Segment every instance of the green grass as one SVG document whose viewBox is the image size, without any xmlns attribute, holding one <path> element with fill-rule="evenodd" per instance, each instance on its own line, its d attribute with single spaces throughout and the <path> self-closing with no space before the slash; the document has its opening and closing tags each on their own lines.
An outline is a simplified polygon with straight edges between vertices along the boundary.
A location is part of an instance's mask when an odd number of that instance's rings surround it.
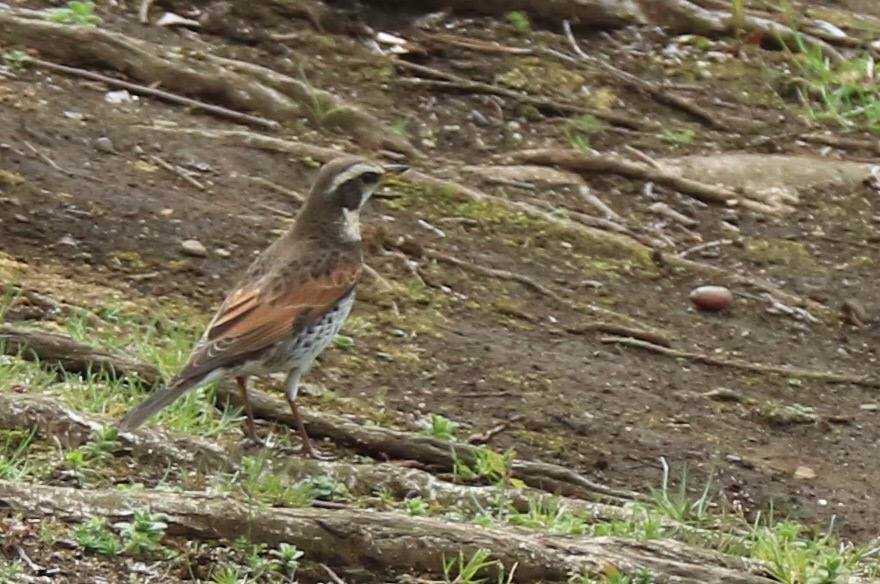
<svg viewBox="0 0 880 584">
<path fill-rule="evenodd" d="M 18 481 L 30 474 L 31 469 L 27 455 L 28 450 L 36 433 L 36 429 L 28 431 L 18 430 L 0 430 L 0 479 Z"/>
<path fill-rule="evenodd" d="M 508 573 L 500 561 L 491 559 L 491 550 L 480 548 L 468 558 L 460 551 L 458 558 L 444 559 L 443 572 L 444 582 L 448 584 L 483 584 L 490 581 L 492 575 L 495 575 L 495 581 L 499 584 L 509 583 L 513 581 L 516 568 L 515 564 Z"/>
<path fill-rule="evenodd" d="M 228 491 L 241 493 L 249 502 L 262 505 L 288 507 L 304 507 L 310 505 L 317 496 L 322 494 L 320 485 L 316 486 L 312 479 L 293 484 L 285 477 L 272 471 L 271 462 L 264 453 L 258 456 L 243 457 L 241 464 L 241 470 L 234 474 L 224 479 L 222 487 Z"/>
<path fill-rule="evenodd" d="M 523 34 L 527 34 L 531 32 L 532 28 L 528 15 L 521 11 L 511 11 L 506 14 L 505 17 L 518 33 Z"/>
<path fill-rule="evenodd" d="M 665 129 L 659 134 L 659 138 L 663 141 L 675 145 L 691 145 L 695 140 L 696 134 L 694 130 L 688 129 L 679 130 Z"/>
<path fill-rule="evenodd" d="M 102 19 L 94 13 L 95 6 L 93 2 L 85 1 L 71 0 L 62 8 L 57 8 L 46 11 L 46 18 L 54 22 L 65 24 L 87 26 L 95 26 L 101 23 Z"/>
<path fill-rule="evenodd" d="M 422 433 L 445 441 L 454 441 L 456 438 L 456 433 L 459 427 L 459 424 L 441 415 L 432 413 L 429 419 L 423 423 Z"/>
<path fill-rule="evenodd" d="M 798 86 L 797 91 L 801 102 L 805 105 L 808 117 L 820 123 L 831 123 L 849 129 L 866 130 L 880 134 L 880 85 L 873 75 L 874 60 L 867 54 L 834 66 L 822 53 L 819 47 L 808 45 L 798 37 L 799 53 L 790 55 L 797 77 Z"/>
<path fill-rule="evenodd" d="M 606 128 L 606 124 L 591 114 L 586 114 L 568 120 L 563 127 L 563 134 L 572 147 L 583 152 L 588 153 L 592 150 L 590 140 L 593 135 L 603 132 Z"/>
</svg>

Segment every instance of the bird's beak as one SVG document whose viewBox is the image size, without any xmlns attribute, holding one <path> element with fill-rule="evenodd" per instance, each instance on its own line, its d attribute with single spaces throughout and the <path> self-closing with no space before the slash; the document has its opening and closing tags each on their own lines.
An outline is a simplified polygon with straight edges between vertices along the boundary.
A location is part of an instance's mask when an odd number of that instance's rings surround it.
<svg viewBox="0 0 880 584">
<path fill-rule="evenodd" d="M 411 167 L 405 164 L 385 164 L 381 166 L 386 173 L 395 174 L 400 174 L 406 171 Z"/>
</svg>

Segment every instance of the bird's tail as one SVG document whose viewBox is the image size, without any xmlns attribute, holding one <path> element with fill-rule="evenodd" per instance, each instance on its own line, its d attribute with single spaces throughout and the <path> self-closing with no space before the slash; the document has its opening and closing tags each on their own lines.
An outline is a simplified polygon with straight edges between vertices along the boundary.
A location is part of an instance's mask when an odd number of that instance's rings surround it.
<svg viewBox="0 0 880 584">
<path fill-rule="evenodd" d="M 144 401 L 129 412 L 122 421 L 118 424 L 118 428 L 123 431 L 131 431 L 135 430 L 139 427 L 149 418 L 172 403 L 183 394 L 199 385 L 191 380 L 180 380 L 157 390 Z"/>
</svg>

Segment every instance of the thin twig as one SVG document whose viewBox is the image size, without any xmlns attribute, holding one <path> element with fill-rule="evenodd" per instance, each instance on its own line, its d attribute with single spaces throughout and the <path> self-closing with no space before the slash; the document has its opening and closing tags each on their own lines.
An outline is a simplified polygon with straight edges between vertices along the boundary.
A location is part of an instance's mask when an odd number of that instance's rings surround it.
<svg viewBox="0 0 880 584">
<path fill-rule="evenodd" d="M 801 369 L 789 366 L 772 365 L 755 363 L 737 359 L 727 359 L 706 354 L 679 350 L 661 346 L 635 338 L 615 336 L 601 337 L 600 342 L 608 344 L 615 344 L 642 349 L 667 356 L 699 362 L 713 366 L 737 369 L 763 373 L 771 373 L 790 377 L 806 379 L 835 384 L 840 383 L 847 383 L 865 387 L 880 388 L 880 379 L 872 378 L 865 376 L 854 376 L 836 373 Z"/>
<path fill-rule="evenodd" d="M 257 203 L 256 206 L 263 209 L 267 210 L 286 219 L 293 219 L 297 216 L 295 214 L 275 207 L 264 203 Z"/>
<path fill-rule="evenodd" d="M 24 140 L 24 144 L 45 163 L 55 170 L 63 174 L 84 178 L 101 182 L 105 182 L 88 173 L 73 171 L 60 166 L 47 155 L 42 152 L 29 142 Z"/>
<path fill-rule="evenodd" d="M 335 584 L 346 584 L 344 580 L 339 577 L 329 566 L 323 563 L 318 564 L 322 567 L 334 583 Z"/>
<path fill-rule="evenodd" d="M 305 203 L 305 197 L 296 191 L 277 184 L 262 177 L 247 175 L 239 175 L 240 177 L 265 187 L 276 192 L 284 195 L 296 201 L 300 204 Z"/>
<path fill-rule="evenodd" d="M 123 88 L 138 94 L 152 96 L 183 105 L 200 109 L 214 114 L 274 130 L 281 128 L 278 122 L 257 116 L 239 112 L 226 108 L 154 88 L 117 79 L 86 70 L 58 64 L 28 56 L 27 62 L 43 68 L 60 72 L 105 83 L 110 86 Z"/>
<path fill-rule="evenodd" d="M 390 282 L 385 278 L 374 268 L 366 264 L 363 265 L 364 272 L 374 279 L 386 292 L 394 290 L 394 288 Z"/>
<path fill-rule="evenodd" d="M 150 159 L 166 170 L 178 176 L 199 190 L 205 190 L 205 186 L 194 178 L 187 172 L 179 166 L 171 164 L 156 155 L 150 155 Z"/>
<path fill-rule="evenodd" d="M 685 98 L 669 93 L 652 83 L 645 81 L 606 62 L 586 54 L 580 48 L 572 32 L 569 20 L 564 20 L 563 25 L 565 36 L 575 52 L 586 62 L 597 65 L 617 79 L 635 89 L 648 95 L 663 104 L 673 107 L 691 115 L 712 128 L 721 129 L 728 129 L 726 124 L 721 121 L 719 116 L 708 111 Z"/>
<path fill-rule="evenodd" d="M 476 433 L 470 436 L 465 441 L 470 444 L 485 444 L 489 442 L 491 438 L 507 429 L 509 424 L 505 422 L 492 427 L 481 433 Z"/>
<path fill-rule="evenodd" d="M 678 254 L 680 258 L 684 258 L 691 254 L 708 249 L 732 244 L 734 240 L 726 239 L 722 239 L 720 240 L 712 241 L 695 246 L 685 250 Z"/>
<path fill-rule="evenodd" d="M 398 79 L 398 82 L 437 89 L 450 90 L 497 95 L 510 98 L 518 102 L 534 106 L 541 109 L 565 113 L 590 114 L 616 125 L 620 125 L 629 128 L 644 129 L 653 125 L 643 121 L 627 116 L 558 101 L 544 97 L 534 96 L 500 86 L 473 80 L 434 68 L 398 59 L 394 61 L 396 66 L 435 78 L 436 79 L 410 78 Z"/>
<path fill-rule="evenodd" d="M 656 160 L 640 150 L 634 147 L 629 144 L 624 144 L 624 149 L 631 153 L 642 161 L 659 170 L 662 170 L 662 167 Z"/>
<path fill-rule="evenodd" d="M 602 213 L 605 218 L 618 222 L 623 221 L 622 217 L 618 214 L 605 203 L 586 186 L 582 186 L 577 189 L 577 193 L 579 197 Z"/>
</svg>

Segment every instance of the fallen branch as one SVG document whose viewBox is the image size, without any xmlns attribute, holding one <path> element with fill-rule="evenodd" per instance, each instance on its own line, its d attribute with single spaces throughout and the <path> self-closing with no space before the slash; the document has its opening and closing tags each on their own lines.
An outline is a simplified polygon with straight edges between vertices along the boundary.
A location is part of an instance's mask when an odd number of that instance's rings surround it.
<svg viewBox="0 0 880 584">
<path fill-rule="evenodd" d="M 159 156 L 151 155 L 150 159 L 167 171 L 185 180 L 185 181 L 199 190 L 205 190 L 205 186 L 194 178 L 184 169 L 179 166 L 170 164 Z"/>
<path fill-rule="evenodd" d="M 646 541 L 618 538 L 570 538 L 511 528 L 481 528 L 475 525 L 399 514 L 347 509 L 281 508 L 264 509 L 222 497 L 193 493 L 130 491 L 122 498 L 117 490 L 88 490 L 0 481 L 0 504 L 29 518 L 48 518 L 68 522 L 83 522 L 101 516 L 111 523 L 130 518 L 132 512 L 145 507 L 162 516 L 170 534 L 192 539 L 233 541 L 245 535 L 253 543 L 275 544 L 294 540 L 309 560 L 336 566 L 374 566 L 377 570 L 440 574 L 446 558 L 471 555 L 479 549 L 489 549 L 492 558 L 509 568 L 517 563 L 516 576 L 526 581 L 567 582 L 571 574 L 600 573 L 610 565 L 624 574 L 645 570 L 661 579 L 671 578 L 683 584 L 771 584 L 770 580 L 760 575 L 760 565 L 728 555 L 702 550 L 673 541 Z"/>
<path fill-rule="evenodd" d="M 833 384 L 840 384 L 845 383 L 872 388 L 880 388 L 880 379 L 867 376 L 857 376 L 803 369 L 787 366 L 760 364 L 737 359 L 727 359 L 701 353 L 682 351 L 657 345 L 639 339 L 624 337 L 612 336 L 600 339 L 601 342 L 639 348 L 667 356 L 694 361 L 714 366 L 744 370 L 762 373 L 771 373 L 796 378 L 811 380 Z"/>
<path fill-rule="evenodd" d="M 478 449 L 468 444 L 444 442 L 434 438 L 411 433 L 358 423 L 341 416 L 305 410 L 302 414 L 308 434 L 316 438 L 326 438 L 369 455 L 420 461 L 449 472 L 453 470 L 456 458 L 469 464 L 474 464 Z M 641 499 L 645 497 L 637 493 L 609 487 L 594 482 L 565 467 L 548 463 L 516 460 L 511 465 L 512 476 L 536 488 L 550 492 L 587 499 L 610 498 L 615 501 Z M 287 403 L 259 390 L 253 389 L 248 393 L 255 416 L 294 427 L 294 419 Z M 237 405 L 241 402 L 240 392 L 226 384 L 221 384 L 217 391 L 218 399 Z"/>
<path fill-rule="evenodd" d="M 26 331 L 7 326 L 0 325 L 0 352 L 10 355 L 17 355 L 24 359 L 60 367 L 66 371 L 77 373 L 92 373 L 103 372 L 114 376 L 135 378 L 148 385 L 153 385 L 161 379 L 161 375 L 157 368 L 126 356 L 103 351 L 77 342 L 67 336 L 39 331 Z"/>
<path fill-rule="evenodd" d="M 110 77 L 82 69 L 58 64 L 32 57 L 26 57 L 28 62 L 43 68 L 79 77 L 101 82 L 113 87 L 123 88 L 139 95 L 155 97 L 223 117 L 266 128 L 275 131 L 281 127 L 278 122 L 257 116 L 235 111 L 230 109 L 154 88 Z"/>
<path fill-rule="evenodd" d="M 75 448 L 88 442 L 94 434 L 111 423 L 93 418 L 89 415 L 64 408 L 55 397 L 7 393 L 0 393 L 0 429 L 36 429 L 43 436 L 57 438 L 62 445 L 68 448 Z M 216 445 L 191 437 L 174 435 L 154 429 L 146 429 L 133 433 L 120 433 L 118 439 L 122 449 L 138 460 L 148 460 L 165 465 L 173 465 L 191 470 L 197 467 L 206 471 L 228 470 L 233 466 L 225 451 Z"/>
</svg>

